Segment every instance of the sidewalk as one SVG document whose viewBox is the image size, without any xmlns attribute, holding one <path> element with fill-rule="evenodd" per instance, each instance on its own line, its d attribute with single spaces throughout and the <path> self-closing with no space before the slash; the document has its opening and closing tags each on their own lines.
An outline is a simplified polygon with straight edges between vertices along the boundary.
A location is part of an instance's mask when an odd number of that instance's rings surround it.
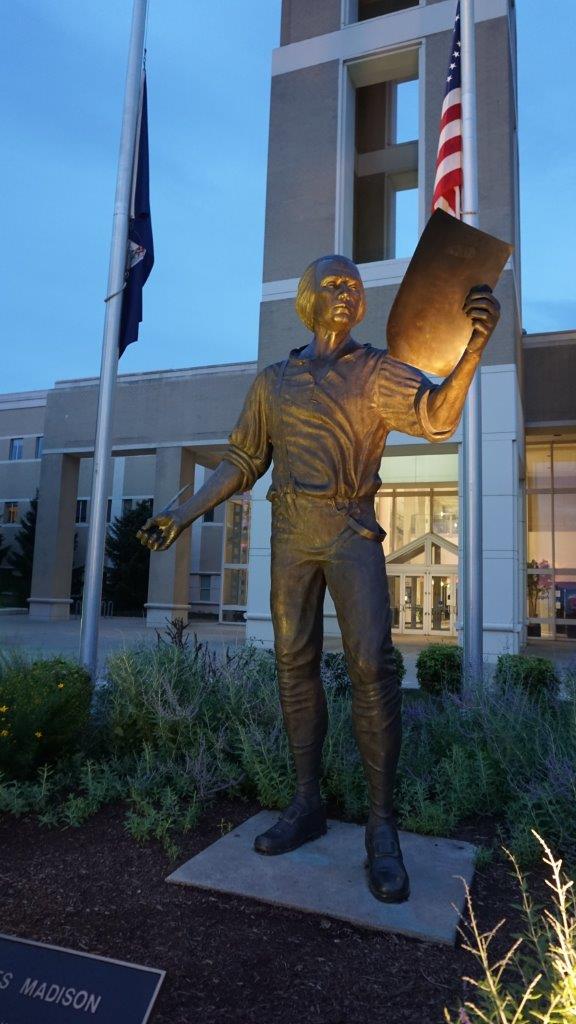
<svg viewBox="0 0 576 1024">
<path fill-rule="evenodd" d="M 80 636 L 80 618 L 74 618 L 60 622 L 30 620 L 27 614 L 0 613 L 0 651 L 5 652 L 19 650 L 38 657 L 62 655 L 67 658 L 78 659 Z M 156 630 L 146 627 L 144 618 L 119 617 L 111 618 L 100 618 L 98 654 L 98 674 L 103 674 L 106 660 L 110 654 L 135 647 L 155 647 L 158 643 Z M 226 647 L 245 642 L 245 627 L 237 624 L 221 624 L 216 621 L 196 620 L 187 632 L 191 638 L 195 633 L 199 640 L 208 644 L 216 650 L 224 651 Z"/>
<path fill-rule="evenodd" d="M 15 614 L 0 612 L 0 651 L 21 650 L 38 657 L 60 655 L 74 659 L 78 657 L 80 630 L 80 618 L 74 618 L 61 622 L 45 622 L 29 619 L 27 614 Z M 100 619 L 98 671 L 103 674 L 106 660 L 111 653 L 140 646 L 153 647 L 157 644 L 156 630 L 147 628 L 143 618 L 116 617 Z M 213 620 L 192 620 L 188 635 L 196 635 L 201 642 L 206 643 L 216 652 L 244 643 L 246 638 L 245 625 L 223 623 Z M 549 643 L 539 640 L 532 640 L 523 648 L 523 653 L 550 658 L 561 672 L 568 670 L 576 671 L 576 642 Z M 407 688 L 417 688 L 416 663 L 419 652 L 431 642 L 454 643 L 454 638 L 402 637 L 394 637 L 394 642 L 403 654 L 406 670 L 403 686 Z M 325 651 L 342 651 L 340 638 L 326 637 Z"/>
</svg>

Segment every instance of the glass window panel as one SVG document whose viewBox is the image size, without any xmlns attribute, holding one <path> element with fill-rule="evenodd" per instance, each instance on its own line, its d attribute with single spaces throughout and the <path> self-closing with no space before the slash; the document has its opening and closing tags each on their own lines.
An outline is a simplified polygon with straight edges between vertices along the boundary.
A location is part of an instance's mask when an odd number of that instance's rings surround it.
<svg viewBox="0 0 576 1024">
<path fill-rule="evenodd" d="M 554 486 L 561 488 L 572 487 L 576 489 L 576 445 L 553 445 L 553 464 Z"/>
<path fill-rule="evenodd" d="M 399 576 L 389 576 L 388 581 L 390 598 L 390 602 L 392 614 L 392 628 L 399 628 L 400 622 L 400 586 L 401 580 Z"/>
<path fill-rule="evenodd" d="M 224 569 L 223 600 L 223 605 L 235 605 L 246 606 L 247 602 L 247 571 L 243 569 Z"/>
<path fill-rule="evenodd" d="M 457 546 L 458 542 L 459 502 L 457 495 L 448 495 L 434 494 L 433 501 L 432 531 Z"/>
<path fill-rule="evenodd" d="M 411 257 L 416 247 L 419 238 L 418 209 L 418 188 L 395 191 L 395 241 L 394 252 L 396 258 Z"/>
<path fill-rule="evenodd" d="M 246 620 L 246 612 L 242 610 L 223 609 L 222 611 L 221 618 L 223 622 L 238 623 L 244 623 Z"/>
<path fill-rule="evenodd" d="M 551 449 L 550 445 L 529 445 L 526 450 L 527 470 L 527 488 L 551 488 Z"/>
<path fill-rule="evenodd" d="M 3 522 L 7 525 L 12 525 L 18 522 L 18 502 L 12 501 L 8 501 L 4 503 L 4 511 Z"/>
<path fill-rule="evenodd" d="M 389 495 L 380 495 L 376 500 L 375 508 L 377 519 L 382 528 L 386 531 L 389 539 L 391 538 L 392 524 L 392 513 L 393 499 L 391 494 Z"/>
<path fill-rule="evenodd" d="M 235 497 L 227 502 L 226 518 L 225 563 L 244 564 L 248 563 L 250 515 L 250 500 L 247 494 L 239 497 Z"/>
<path fill-rule="evenodd" d="M 201 574 L 199 579 L 200 585 L 200 601 L 210 601 L 211 597 L 211 576 L 206 574 Z"/>
<path fill-rule="evenodd" d="M 554 618 L 555 594 L 553 577 L 551 573 L 537 573 L 530 570 L 527 574 L 527 613 L 530 618 Z"/>
<path fill-rule="evenodd" d="M 556 575 L 555 584 L 555 612 L 557 623 L 557 633 L 563 637 L 570 639 L 576 639 L 576 572 L 572 573 L 561 573 Z"/>
<path fill-rule="evenodd" d="M 424 576 L 406 576 L 404 582 L 404 626 L 406 630 L 423 630 L 424 603 Z"/>
<path fill-rule="evenodd" d="M 396 87 L 396 143 L 401 143 L 416 140 L 419 134 L 418 111 L 418 79 L 398 83 Z"/>
<path fill-rule="evenodd" d="M 451 576 L 437 576 L 433 575 L 432 581 L 431 626 L 433 630 L 450 631 L 451 606 L 453 585 Z"/>
<path fill-rule="evenodd" d="M 35 444 L 35 458 L 37 459 L 41 458 L 43 449 L 43 441 L 44 439 L 42 435 L 36 437 Z"/>
<path fill-rule="evenodd" d="M 576 567 L 576 492 L 572 493 L 555 493 L 554 498 L 554 531 L 555 535 L 554 556 L 556 569 L 567 569 Z"/>
<path fill-rule="evenodd" d="M 414 6 L 418 4 L 418 0 L 358 0 L 358 20 L 361 21 L 387 14 L 396 12 L 403 9 Z"/>
<path fill-rule="evenodd" d="M 13 438 L 10 440 L 9 457 L 10 461 L 17 461 L 22 459 L 23 455 L 23 440 L 22 436 L 17 438 Z"/>
<path fill-rule="evenodd" d="M 430 531 L 430 495 L 405 495 L 397 494 L 395 505 L 395 514 L 393 527 L 394 551 Z"/>
<path fill-rule="evenodd" d="M 527 499 L 528 562 L 535 561 L 540 568 L 543 560 L 548 561 L 551 565 L 552 559 L 552 496 L 547 494 L 528 494 Z"/>
</svg>

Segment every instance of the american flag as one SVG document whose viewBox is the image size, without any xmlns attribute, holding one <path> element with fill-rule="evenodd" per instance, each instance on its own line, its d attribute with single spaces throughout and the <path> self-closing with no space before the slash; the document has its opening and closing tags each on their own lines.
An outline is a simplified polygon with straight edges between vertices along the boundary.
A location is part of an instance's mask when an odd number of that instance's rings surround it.
<svg viewBox="0 0 576 1024">
<path fill-rule="evenodd" d="M 461 51 L 460 28 L 460 2 L 458 2 L 443 104 L 440 125 L 440 133 L 436 164 L 436 173 L 432 206 L 432 210 L 441 209 L 457 218 L 461 217 L 461 193 L 463 180 L 462 163 L 462 119 L 461 96 Z"/>
</svg>

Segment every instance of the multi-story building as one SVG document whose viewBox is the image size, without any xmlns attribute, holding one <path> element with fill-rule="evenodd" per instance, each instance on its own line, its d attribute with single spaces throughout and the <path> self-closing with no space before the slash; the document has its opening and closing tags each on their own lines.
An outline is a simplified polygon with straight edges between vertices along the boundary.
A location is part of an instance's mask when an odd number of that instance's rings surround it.
<svg viewBox="0 0 576 1024">
<path fill-rule="evenodd" d="M 119 380 L 110 489 L 110 514 L 115 516 L 127 499 L 151 498 L 157 510 L 195 473 L 197 485 L 218 461 L 255 371 L 281 358 L 307 339 L 293 309 L 298 277 L 316 256 L 337 251 L 357 261 L 367 290 L 367 316 L 355 333 L 358 339 L 385 348 L 386 318 L 431 205 L 440 112 L 455 6 L 451 0 L 283 0 L 280 46 L 273 56 L 263 279 L 258 363 L 121 376 Z M 576 333 L 526 336 L 521 328 L 516 65 L 513 0 L 476 0 L 480 227 L 515 245 L 497 288 L 503 314 L 482 363 L 484 555 L 484 649 L 489 658 L 504 650 L 517 651 L 527 634 L 555 639 L 576 637 L 576 406 L 571 393 L 576 367 Z M 82 557 L 83 520 L 89 515 L 90 463 L 96 410 L 96 381 L 61 382 L 50 392 L 5 396 L 0 408 L 6 452 L 0 473 L 6 533 L 38 483 L 40 494 L 31 616 L 68 616 L 71 562 Z M 458 579 L 462 436 L 458 431 L 448 443 L 436 444 L 392 433 L 382 463 L 378 513 L 387 533 L 386 549 L 395 631 L 420 636 L 456 635 L 459 626 Z M 253 489 L 250 502 L 241 495 L 165 553 L 152 555 L 147 617 L 152 624 L 192 607 L 219 608 L 224 620 L 246 615 L 248 635 L 271 643 L 268 478 L 261 479 Z M 338 632 L 333 608 L 327 598 L 325 624 L 327 633 Z M 34 438 L 45 435 L 42 458 Z"/>
</svg>

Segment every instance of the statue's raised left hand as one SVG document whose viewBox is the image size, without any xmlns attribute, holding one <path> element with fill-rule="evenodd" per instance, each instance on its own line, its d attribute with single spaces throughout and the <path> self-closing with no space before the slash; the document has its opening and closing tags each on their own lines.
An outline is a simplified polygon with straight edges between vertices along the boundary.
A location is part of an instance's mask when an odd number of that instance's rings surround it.
<svg viewBox="0 0 576 1024">
<path fill-rule="evenodd" d="M 480 285 L 472 288 L 465 299 L 463 310 L 473 323 L 473 331 L 466 351 L 476 354 L 481 354 L 496 326 L 500 317 L 500 304 L 493 294 L 491 288 L 487 285 Z"/>
</svg>

